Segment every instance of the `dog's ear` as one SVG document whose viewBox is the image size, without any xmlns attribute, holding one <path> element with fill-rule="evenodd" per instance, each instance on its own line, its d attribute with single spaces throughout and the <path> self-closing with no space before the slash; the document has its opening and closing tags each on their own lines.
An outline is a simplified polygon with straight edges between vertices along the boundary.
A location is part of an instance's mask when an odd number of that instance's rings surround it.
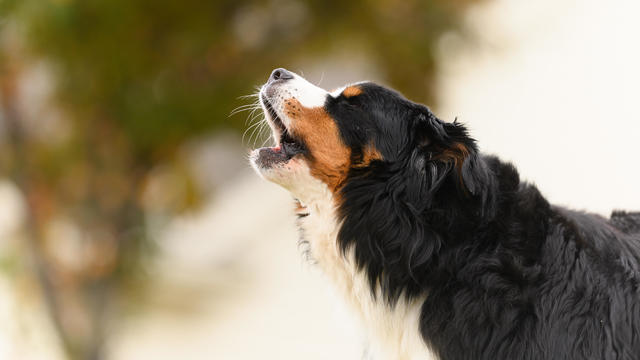
<svg viewBox="0 0 640 360">
<path fill-rule="evenodd" d="M 486 165 L 479 156 L 475 140 L 470 137 L 465 126 L 457 121 L 446 123 L 437 118 L 426 107 L 418 113 L 418 120 L 414 129 L 414 152 L 425 159 L 424 164 L 428 170 L 426 182 L 435 186 L 430 190 L 435 191 L 439 186 L 443 185 L 446 179 L 452 179 L 460 190 L 464 193 L 475 195 L 481 194 L 489 178 L 488 170 Z"/>
<path fill-rule="evenodd" d="M 460 171 L 460 177 L 467 190 L 473 195 L 477 195 L 481 193 L 489 180 L 489 175 L 486 163 L 480 159 L 476 151 L 474 150 L 464 159 Z"/>
</svg>

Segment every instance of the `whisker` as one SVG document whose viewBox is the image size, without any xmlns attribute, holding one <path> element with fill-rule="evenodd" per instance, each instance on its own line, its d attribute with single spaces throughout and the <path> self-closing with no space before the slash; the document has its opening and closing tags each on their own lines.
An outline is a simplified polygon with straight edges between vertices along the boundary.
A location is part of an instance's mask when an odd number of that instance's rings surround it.
<svg viewBox="0 0 640 360">
<path fill-rule="evenodd" d="M 257 122 L 246 129 L 243 134 L 241 141 L 244 143 L 244 140 L 247 133 L 248 132 L 253 128 L 255 129 L 256 126 L 260 126 L 258 125 L 261 123 Z M 250 141 L 250 138 L 249 139 Z"/>
<path fill-rule="evenodd" d="M 257 144 L 262 138 L 263 140 L 264 134 L 263 129 L 259 129 L 261 130 L 258 130 L 255 143 L 253 144 Z M 262 145 L 261 145 L 258 147 L 263 147 L 264 145 L 264 141 L 262 141 Z"/>
<path fill-rule="evenodd" d="M 260 136 L 264 139 L 263 143 L 262 147 L 271 137 L 271 129 L 267 121 L 263 121 L 264 122 L 261 122 L 261 132 Z"/>
<path fill-rule="evenodd" d="M 249 138 L 249 141 L 250 143 L 253 137 L 253 146 L 255 146 L 258 139 L 256 135 L 259 135 L 261 129 L 264 123 L 265 122 L 256 122 L 257 126 L 254 127 Z"/>
<path fill-rule="evenodd" d="M 262 108 L 257 104 L 245 104 L 247 105 L 242 105 L 237 107 L 233 110 L 231 112 L 229 115 L 229 117 L 230 117 L 237 114 L 241 112 L 250 110 Z"/>
<path fill-rule="evenodd" d="M 233 116 L 234 115 L 241 112 L 251 110 L 258 107 L 252 104 L 251 105 L 247 105 L 240 107 L 235 108 L 235 109 L 230 112 L 229 116 Z"/>
<path fill-rule="evenodd" d="M 321 77 L 317 84 L 317 85 L 319 88 L 324 78 L 325 73 L 324 70 L 321 74 Z"/>
<path fill-rule="evenodd" d="M 256 93 L 245 95 L 237 97 L 238 100 L 242 99 L 251 98 L 257 98 L 259 97 L 259 93 L 256 92 Z"/>
<path fill-rule="evenodd" d="M 257 112 L 256 113 L 257 109 L 254 109 L 249 115 L 245 121 L 245 126 L 248 123 L 252 124 L 257 118 L 258 120 L 259 121 L 260 121 L 260 117 L 264 115 L 262 112 Z"/>
<path fill-rule="evenodd" d="M 251 107 L 260 106 L 260 104 L 256 102 L 252 102 L 252 103 L 241 105 L 236 108 L 244 108 Z"/>
<path fill-rule="evenodd" d="M 264 128 L 264 129 L 266 132 L 267 133 L 262 135 L 265 139 L 261 145 L 261 147 L 264 147 L 271 138 L 272 136 L 271 132 L 268 130 L 270 130 L 269 127 Z"/>
<path fill-rule="evenodd" d="M 238 99 L 252 99 L 251 103 L 241 105 L 232 110 L 228 117 L 236 115 L 243 112 L 249 112 L 244 122 L 245 126 L 248 125 L 242 135 L 241 142 L 249 146 L 255 145 L 258 141 L 266 137 L 266 135 L 270 133 L 268 124 L 264 116 L 262 104 L 261 104 L 259 99 L 261 88 L 261 86 L 254 86 L 255 93 L 238 97 Z"/>
<path fill-rule="evenodd" d="M 254 137 L 258 134 L 258 130 L 260 129 L 259 125 L 258 127 L 254 127 L 254 128 L 251 133 L 249 140 L 250 143 L 253 138 L 253 141 L 252 146 L 255 147 L 257 140 L 258 139 Z"/>
</svg>

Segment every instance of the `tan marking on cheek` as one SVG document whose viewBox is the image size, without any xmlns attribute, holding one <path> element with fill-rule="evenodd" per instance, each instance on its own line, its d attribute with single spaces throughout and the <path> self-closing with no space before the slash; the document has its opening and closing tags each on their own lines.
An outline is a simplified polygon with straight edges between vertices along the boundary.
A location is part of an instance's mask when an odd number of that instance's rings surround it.
<svg viewBox="0 0 640 360">
<path fill-rule="evenodd" d="M 353 164 L 354 167 L 365 167 L 369 165 L 372 161 L 377 160 L 383 160 L 383 157 L 381 153 L 371 144 L 372 145 L 367 145 L 363 150 L 362 154 L 362 158 L 357 164 Z"/>
<path fill-rule="evenodd" d="M 303 140 L 310 154 L 309 163 L 312 175 L 327 184 L 331 191 L 337 194 L 344 183 L 350 166 L 350 159 L 351 151 L 343 142 L 335 122 L 323 108 L 304 108 L 297 100 L 293 99 L 285 102 L 285 112 L 291 119 L 291 130 L 294 136 Z"/>
<path fill-rule="evenodd" d="M 349 86 L 341 93 L 347 98 L 360 95 L 362 93 L 362 89 L 360 87 L 356 86 Z"/>
</svg>

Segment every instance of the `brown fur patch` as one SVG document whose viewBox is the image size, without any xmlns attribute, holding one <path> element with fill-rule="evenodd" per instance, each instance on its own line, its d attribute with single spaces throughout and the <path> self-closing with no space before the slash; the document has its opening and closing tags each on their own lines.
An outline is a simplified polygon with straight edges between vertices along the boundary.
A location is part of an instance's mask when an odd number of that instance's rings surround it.
<svg viewBox="0 0 640 360">
<path fill-rule="evenodd" d="M 285 101 L 285 111 L 292 121 L 291 129 L 293 136 L 303 140 L 310 153 L 309 162 L 312 175 L 327 184 L 331 191 L 337 194 L 344 183 L 350 166 L 350 159 L 351 151 L 343 142 L 335 122 L 323 108 L 305 108 L 295 99 Z"/>
<path fill-rule="evenodd" d="M 382 154 L 371 144 L 371 145 L 366 146 L 363 150 L 362 155 L 362 159 L 356 164 L 353 165 L 356 167 L 365 167 L 369 165 L 373 160 L 382 160 L 383 158 Z"/>
<path fill-rule="evenodd" d="M 350 86 L 346 88 L 345 88 L 342 93 L 347 98 L 360 95 L 362 92 L 361 88 L 357 86 Z"/>
<path fill-rule="evenodd" d="M 463 162 L 469 154 L 468 149 L 463 144 L 455 142 L 450 148 L 444 150 L 442 153 L 443 156 L 450 159 L 454 162 L 456 166 L 461 168 Z"/>
<path fill-rule="evenodd" d="M 465 160 L 469 156 L 469 152 L 465 145 L 455 142 L 451 147 L 446 149 L 438 156 L 441 160 L 453 162 L 456 169 L 459 175 L 459 181 L 463 188 L 465 188 L 464 183 L 462 176 L 462 166 Z"/>
</svg>

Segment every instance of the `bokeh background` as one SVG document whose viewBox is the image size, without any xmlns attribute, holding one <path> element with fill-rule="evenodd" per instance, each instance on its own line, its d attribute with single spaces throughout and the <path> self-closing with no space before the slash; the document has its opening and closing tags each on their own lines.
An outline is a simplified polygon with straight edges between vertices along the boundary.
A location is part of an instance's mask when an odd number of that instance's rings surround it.
<svg viewBox="0 0 640 360">
<path fill-rule="evenodd" d="M 360 359 L 365 341 L 318 271 L 299 254 L 288 193 L 253 176 L 247 165 L 247 150 L 268 141 L 259 111 L 253 113 L 254 93 L 273 68 L 285 67 L 328 89 L 359 80 L 374 80 L 398 89 L 411 99 L 428 104 L 445 120 L 457 118 L 468 125 L 484 150 L 516 163 L 525 179 L 536 183 L 552 202 L 605 215 L 615 208 L 640 210 L 640 167 L 638 163 L 640 131 L 640 22 L 640 4 L 633 0 L 411 0 L 339 1 L 249 0 L 184 1 L 106 0 L 0 0 L 0 359 Z"/>
</svg>

